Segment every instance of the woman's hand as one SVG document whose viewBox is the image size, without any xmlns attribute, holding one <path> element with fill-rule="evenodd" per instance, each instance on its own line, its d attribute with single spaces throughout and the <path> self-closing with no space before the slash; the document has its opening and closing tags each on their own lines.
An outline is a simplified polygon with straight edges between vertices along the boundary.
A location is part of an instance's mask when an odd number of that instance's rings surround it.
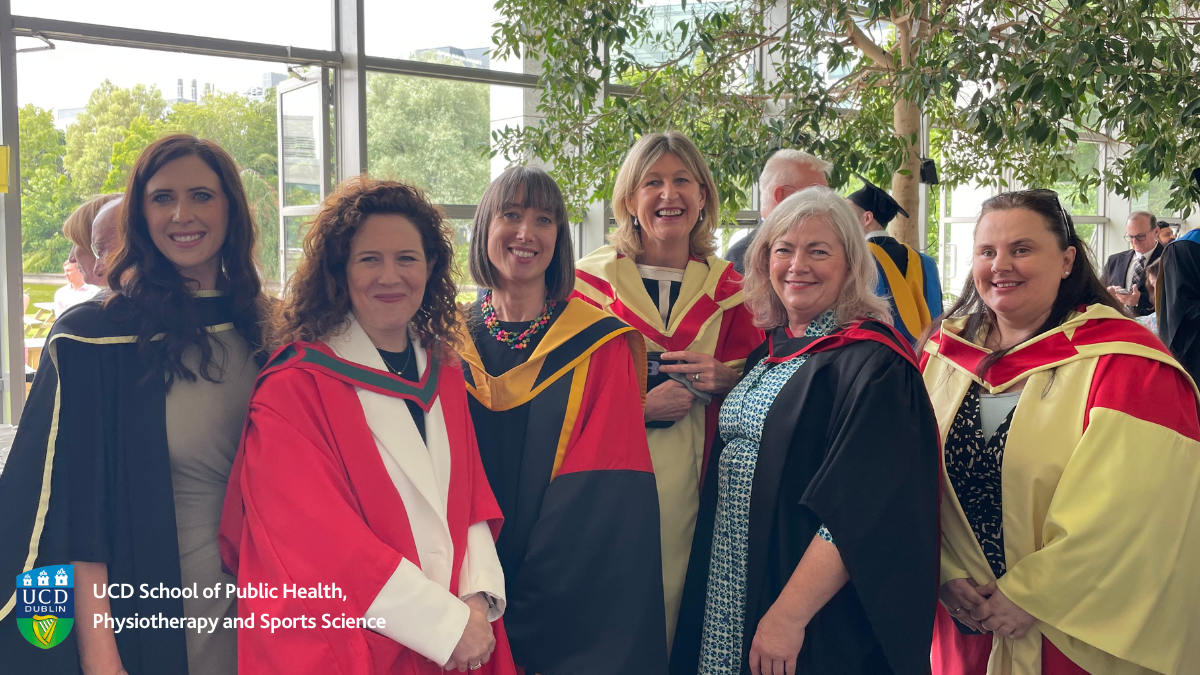
<svg viewBox="0 0 1200 675">
<path fill-rule="evenodd" d="M 951 616 L 970 628 L 978 632 L 991 632 L 970 616 L 970 612 L 975 609 L 986 601 L 986 597 L 980 594 L 979 589 L 970 579 L 960 579 L 951 580 L 940 587 L 939 598 Z"/>
<path fill-rule="evenodd" d="M 443 667 L 444 671 L 458 670 L 460 672 L 477 669 L 482 664 L 488 662 L 496 644 L 491 625 L 488 619 L 488 601 L 480 594 L 475 594 L 464 601 L 470 609 L 470 616 L 464 632 L 447 663 Z"/>
<path fill-rule="evenodd" d="M 983 603 L 969 613 L 986 630 L 999 635 L 1018 639 L 1024 636 L 1033 625 L 1036 619 L 1007 598 L 998 588 L 995 581 L 978 589 L 978 593 L 988 597 Z"/>
<path fill-rule="evenodd" d="M 681 383 L 670 379 L 647 392 L 646 400 L 645 421 L 667 421 L 676 422 L 683 419 L 688 413 L 696 397 Z"/>
<path fill-rule="evenodd" d="M 806 624 L 793 618 L 789 618 L 777 602 L 768 611 L 759 622 L 749 653 L 749 667 L 751 675 L 794 675 L 796 671 L 796 661 L 804 641 Z"/>
<path fill-rule="evenodd" d="M 661 366 L 659 371 L 669 373 L 684 373 L 696 389 L 712 393 L 719 396 L 728 393 L 737 383 L 739 377 L 736 371 L 707 354 L 685 351 L 662 352 L 661 359 L 668 361 L 683 361 L 684 363 Z"/>
</svg>

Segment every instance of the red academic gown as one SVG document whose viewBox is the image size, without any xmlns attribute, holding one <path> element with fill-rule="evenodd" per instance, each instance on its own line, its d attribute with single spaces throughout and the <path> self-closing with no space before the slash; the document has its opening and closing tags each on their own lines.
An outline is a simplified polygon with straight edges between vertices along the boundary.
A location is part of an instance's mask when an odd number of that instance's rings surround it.
<svg viewBox="0 0 1200 675">
<path fill-rule="evenodd" d="M 440 398 L 451 451 L 451 470 L 446 513 L 454 551 L 451 588 L 457 588 L 469 525 L 487 520 L 495 537 L 503 518 L 484 475 L 468 411 L 463 376 L 455 359 L 443 359 L 416 383 L 341 359 L 325 344 L 296 342 L 277 351 L 257 381 L 241 446 L 231 473 L 220 533 L 222 557 L 241 588 L 293 584 L 306 588 L 337 583 L 346 598 L 240 598 L 239 617 L 256 616 L 256 628 L 239 628 L 239 670 L 243 673 L 317 673 L 434 675 L 442 672 L 438 665 L 389 638 L 365 628 L 322 628 L 322 615 L 362 617 L 403 559 L 421 566 L 406 508 L 381 459 L 355 388 L 417 401 L 426 412 Z M 501 619 L 492 623 L 497 645 L 489 663 L 474 673 L 504 675 L 516 673 Z M 263 614 L 273 617 L 312 617 L 317 628 L 262 629 Z"/>
</svg>

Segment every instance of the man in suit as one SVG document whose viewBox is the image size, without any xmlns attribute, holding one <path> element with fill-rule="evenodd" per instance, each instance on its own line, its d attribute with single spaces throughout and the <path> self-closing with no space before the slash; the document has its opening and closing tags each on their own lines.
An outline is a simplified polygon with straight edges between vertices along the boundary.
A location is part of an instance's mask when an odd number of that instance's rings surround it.
<svg viewBox="0 0 1200 675">
<path fill-rule="evenodd" d="M 757 233 L 762 221 L 766 219 L 776 206 L 793 193 L 814 185 L 828 186 L 827 175 L 832 168 L 831 164 L 808 153 L 792 149 L 781 149 L 774 153 L 768 160 L 764 166 L 759 179 L 761 199 L 760 212 L 762 220 L 744 237 L 732 245 L 726 253 L 725 257 L 739 274 L 744 274 L 743 258 L 748 247 Z"/>
<path fill-rule="evenodd" d="M 1131 245 L 1130 250 L 1111 255 L 1105 263 L 1103 276 L 1109 292 L 1135 316 L 1144 316 L 1154 312 L 1153 299 L 1147 294 L 1145 269 L 1162 255 L 1164 248 L 1158 237 L 1158 221 L 1154 215 L 1145 211 L 1138 211 L 1131 214 L 1127 220 L 1125 238 Z"/>
</svg>

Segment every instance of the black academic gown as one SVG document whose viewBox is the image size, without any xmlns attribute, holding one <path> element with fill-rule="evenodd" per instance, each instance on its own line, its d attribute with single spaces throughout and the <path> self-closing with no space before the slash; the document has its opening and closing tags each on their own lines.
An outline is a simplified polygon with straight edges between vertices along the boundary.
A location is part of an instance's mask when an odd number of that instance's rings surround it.
<svg viewBox="0 0 1200 675">
<path fill-rule="evenodd" d="M 1200 231 L 1193 231 L 1165 247 L 1161 264 L 1162 270 L 1158 279 L 1158 294 L 1157 317 L 1160 337 L 1176 356 L 1194 380 L 1200 380 Z"/>
<path fill-rule="evenodd" d="M 27 569 L 78 561 L 107 563 L 109 584 L 131 584 L 133 597 L 111 599 L 112 615 L 119 617 L 184 617 L 182 599 L 140 598 L 141 584 L 179 588 L 181 581 L 172 482 L 166 432 L 165 375 L 162 367 L 146 368 L 137 352 L 135 323 L 118 321 L 95 300 L 72 307 L 56 321 L 45 346 L 0 485 L 0 604 L 14 596 L 16 575 Z M 188 672 L 184 629 L 153 628 L 121 631 L 115 637 L 125 670 L 131 675 Z M 22 639 L 10 607 L 0 611 L 0 656 L 5 672 L 53 674 L 78 672 L 77 631 L 56 647 L 42 651 Z M 206 326 L 232 322 L 232 303 L 227 297 L 195 298 Z M 39 521 L 39 508 L 46 508 L 44 520 Z M 77 595 L 93 590 L 76 586 Z M 77 623 L 92 618 L 76 616 Z"/>
<path fill-rule="evenodd" d="M 468 309 L 462 356 L 470 409 L 484 469 L 506 520 L 496 543 L 507 586 L 506 629 L 515 662 L 531 675 L 661 675 L 668 670 L 657 492 L 641 417 L 641 393 L 628 349 L 604 349 L 600 345 L 642 345 L 642 338 L 624 323 L 578 299 L 560 304 L 550 323 L 524 350 L 513 350 L 495 340 L 483 326 L 479 303 Z M 501 324 L 507 330 L 520 333 L 526 324 Z"/>
<path fill-rule="evenodd" d="M 749 673 L 748 655 L 759 621 L 777 599 L 822 523 L 830 530 L 851 580 L 809 622 L 796 671 L 807 675 L 927 675 L 938 586 L 938 536 L 939 446 L 936 420 L 917 366 L 904 339 L 885 325 L 870 321 L 824 338 L 788 338 L 781 328 L 749 356 L 746 371 L 765 358 L 786 359 L 807 350 L 812 356 L 781 389 L 765 420 L 751 496 L 746 607 L 741 673 Z M 717 497 L 718 469 L 706 473 L 679 626 L 670 661 L 673 675 L 694 675 L 697 671 Z M 717 443 L 709 467 L 718 467 L 723 443 Z"/>
</svg>

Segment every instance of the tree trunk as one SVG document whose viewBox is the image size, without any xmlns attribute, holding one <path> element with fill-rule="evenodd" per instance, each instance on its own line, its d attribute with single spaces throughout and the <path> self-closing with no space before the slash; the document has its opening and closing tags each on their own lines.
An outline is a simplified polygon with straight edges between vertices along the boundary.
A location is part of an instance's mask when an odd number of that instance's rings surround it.
<svg viewBox="0 0 1200 675">
<path fill-rule="evenodd" d="M 910 213 L 909 219 L 899 214 L 889 227 L 891 235 L 901 242 L 919 249 L 921 245 L 920 229 L 925 224 L 918 221 L 919 212 L 919 171 L 920 167 L 919 146 L 921 117 L 919 108 L 916 102 L 898 98 L 894 105 L 894 132 L 896 137 L 905 139 L 909 144 L 905 159 L 899 169 L 908 171 L 907 176 L 899 171 L 894 174 L 891 187 L 892 196 L 906 212 Z"/>
</svg>

